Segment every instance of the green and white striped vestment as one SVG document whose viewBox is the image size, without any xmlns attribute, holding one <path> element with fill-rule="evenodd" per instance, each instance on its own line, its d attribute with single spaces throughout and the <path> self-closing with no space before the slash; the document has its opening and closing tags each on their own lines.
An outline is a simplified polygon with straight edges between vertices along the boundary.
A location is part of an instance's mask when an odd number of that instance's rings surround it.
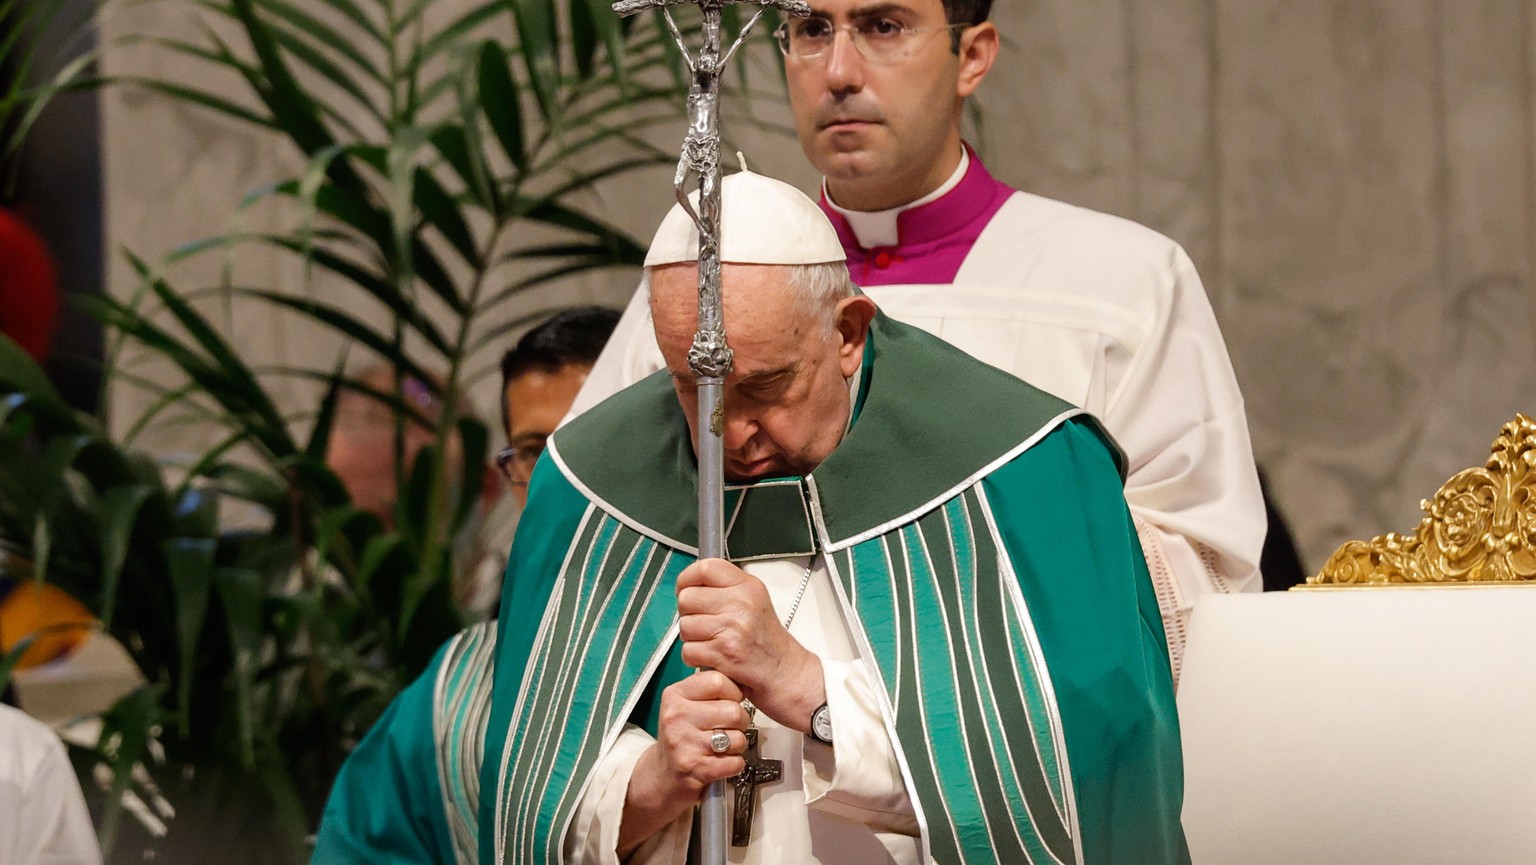
<svg viewBox="0 0 1536 865">
<path fill-rule="evenodd" d="M 824 554 L 872 680 L 884 686 L 884 716 L 915 806 L 928 859 L 945 863 L 1171 863 L 1188 861 L 1178 820 L 1182 780 L 1172 687 L 1156 604 L 1119 488 L 1118 452 L 1089 417 L 925 334 L 880 316 L 872 329 L 854 426 L 835 452 L 806 478 L 756 484 L 730 492 L 728 554 L 734 560 Z M 520 527 L 508 573 L 480 789 L 480 860 L 489 863 L 555 863 L 588 774 L 642 702 L 683 672 L 663 663 L 676 638 L 673 580 L 695 557 L 694 464 L 687 428 L 665 376 L 655 376 L 624 392 L 558 432 L 533 481 L 529 516 Z"/>
</svg>

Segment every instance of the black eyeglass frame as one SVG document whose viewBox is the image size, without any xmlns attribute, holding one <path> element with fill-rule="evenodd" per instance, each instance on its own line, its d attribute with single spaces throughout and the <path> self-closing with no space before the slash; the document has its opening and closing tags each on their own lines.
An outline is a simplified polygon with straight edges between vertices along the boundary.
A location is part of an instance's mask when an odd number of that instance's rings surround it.
<svg viewBox="0 0 1536 865">
<path fill-rule="evenodd" d="M 526 487 L 531 479 L 531 468 L 528 478 L 520 479 L 514 477 L 512 469 L 515 461 L 524 453 L 531 453 L 535 464 L 545 449 L 544 444 L 534 447 L 508 447 L 500 450 L 493 456 L 493 461 L 497 468 L 510 485 Z"/>
</svg>

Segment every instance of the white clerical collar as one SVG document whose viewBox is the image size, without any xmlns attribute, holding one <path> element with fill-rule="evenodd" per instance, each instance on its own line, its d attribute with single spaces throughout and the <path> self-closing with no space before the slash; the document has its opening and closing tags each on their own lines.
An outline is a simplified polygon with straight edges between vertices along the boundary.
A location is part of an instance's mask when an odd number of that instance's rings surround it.
<svg viewBox="0 0 1536 865">
<path fill-rule="evenodd" d="M 915 201 L 889 209 L 872 212 L 855 211 L 841 207 L 833 199 L 823 180 L 823 194 L 832 209 L 844 217 L 862 248 L 893 247 L 899 245 L 898 216 L 904 211 L 935 201 L 956 187 L 966 174 L 970 161 L 968 149 L 962 145 L 961 160 L 952 175 L 937 189 Z"/>
</svg>

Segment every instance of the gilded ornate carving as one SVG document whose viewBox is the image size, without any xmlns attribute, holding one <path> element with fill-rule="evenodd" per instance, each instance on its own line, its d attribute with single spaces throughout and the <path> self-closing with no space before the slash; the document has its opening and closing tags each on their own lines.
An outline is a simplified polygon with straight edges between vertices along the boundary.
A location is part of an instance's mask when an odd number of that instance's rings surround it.
<svg viewBox="0 0 1536 865">
<path fill-rule="evenodd" d="M 1413 535 L 1387 533 L 1368 542 L 1350 541 L 1333 552 L 1320 573 L 1308 579 L 1307 586 L 1446 585 L 1536 583 L 1536 421 L 1522 414 L 1503 426 L 1484 467 L 1464 470 L 1447 481 L 1432 499 L 1420 502 L 1425 514 Z"/>
</svg>

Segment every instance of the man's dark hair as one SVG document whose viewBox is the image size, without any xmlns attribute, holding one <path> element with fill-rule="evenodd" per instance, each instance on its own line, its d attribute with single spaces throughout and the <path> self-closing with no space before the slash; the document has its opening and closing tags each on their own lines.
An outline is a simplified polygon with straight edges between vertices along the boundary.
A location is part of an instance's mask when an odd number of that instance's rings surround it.
<svg viewBox="0 0 1536 865">
<path fill-rule="evenodd" d="M 942 0 L 948 21 L 952 24 L 962 24 L 973 26 L 988 20 L 993 0 Z"/>
<path fill-rule="evenodd" d="M 512 349 L 507 351 L 501 361 L 503 396 L 501 400 L 503 427 L 508 420 L 504 394 L 507 382 L 531 371 L 553 372 L 570 365 L 593 366 L 621 316 L 619 310 L 598 306 L 581 306 L 563 309 L 538 326 L 525 333 Z"/>
<path fill-rule="evenodd" d="M 947 20 L 951 25 L 963 25 L 970 27 L 985 22 L 989 18 L 992 0 L 942 0 Z M 958 54 L 961 43 L 961 29 L 957 28 L 950 31 L 951 51 Z"/>
</svg>

